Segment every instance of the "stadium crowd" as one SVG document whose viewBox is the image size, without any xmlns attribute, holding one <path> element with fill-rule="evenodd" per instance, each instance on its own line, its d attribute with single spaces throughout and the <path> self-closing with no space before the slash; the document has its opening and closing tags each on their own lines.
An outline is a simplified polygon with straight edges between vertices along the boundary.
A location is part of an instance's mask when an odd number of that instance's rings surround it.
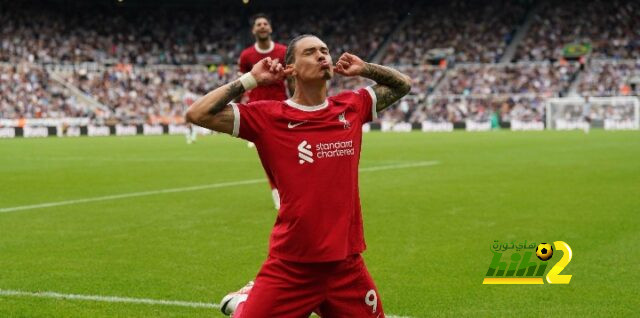
<svg viewBox="0 0 640 318">
<path fill-rule="evenodd" d="M 285 43 L 298 34 L 311 33 L 320 35 L 331 49 L 335 61 L 342 52 L 349 51 L 369 60 L 375 57 L 383 64 L 392 64 L 411 76 L 413 84 L 411 93 L 381 115 L 383 121 L 420 123 L 424 120 L 458 122 L 466 119 L 487 120 L 494 114 L 502 121 L 519 120 L 541 120 L 544 116 L 544 99 L 576 93 L 586 96 L 606 96 L 640 94 L 640 8 L 638 3 L 618 0 L 590 2 L 588 6 L 583 1 L 573 0 L 561 3 L 521 1 L 436 1 L 427 2 L 398 1 L 348 2 L 338 7 L 276 6 L 271 10 L 275 41 Z M 0 1 L 0 70 L 0 118 L 75 117 L 97 117 L 93 110 L 52 79 L 45 65 L 74 65 L 73 71 L 55 72 L 64 80 L 109 109 L 111 122 L 150 123 L 181 121 L 185 107 L 196 97 L 238 76 L 235 64 L 240 51 L 252 42 L 248 23 L 250 14 L 237 6 L 223 7 L 215 18 L 203 10 L 165 7 L 141 15 L 141 8 L 125 10 L 87 6 L 67 8 L 54 7 L 42 9 L 30 2 Z M 583 65 L 560 59 L 564 44 L 587 39 L 594 46 L 590 59 Z M 516 63 L 498 63 L 518 28 L 532 11 L 533 23 L 515 53 Z M 371 84 L 366 79 L 335 76 L 329 88 L 330 94 Z M 452 56 L 435 67 L 427 50 L 453 48 Z M 81 63 L 100 65 L 99 70 L 84 69 Z M 637 60 L 613 60 L 609 58 L 633 58 Z"/>
<path fill-rule="evenodd" d="M 29 118 L 50 118 L 73 117 L 89 117 L 93 115 L 89 108 L 67 92 L 64 87 L 50 79 L 48 73 L 40 66 L 27 63 L 12 64 L 0 63 L 0 109 L 0 118 L 10 119 Z"/>
<path fill-rule="evenodd" d="M 640 95 L 640 59 L 636 60 L 630 60 L 614 61 L 600 60 L 592 61 L 590 66 L 581 78 L 579 85 L 579 90 L 582 95 L 589 96 L 598 96 L 635 95 Z"/>
<path fill-rule="evenodd" d="M 522 64 L 483 64 L 463 65 L 456 67 L 449 72 L 447 79 L 436 93 L 444 95 L 450 94 L 461 95 L 520 94 L 538 94 L 549 96 L 565 93 L 568 89 L 571 82 L 575 77 L 578 67 L 575 63 L 567 63 L 555 65 L 548 63 L 526 63 Z"/>
<path fill-rule="evenodd" d="M 32 5 L 22 5 L 20 1 L 2 3 L 7 10 L 0 10 L 0 61 L 15 63 L 25 61 L 39 63 L 78 63 L 83 62 L 149 64 L 194 64 L 200 62 L 213 62 L 217 63 L 235 58 L 240 47 L 239 30 L 247 27 L 232 14 L 218 16 L 214 19 L 202 12 L 161 7 L 150 12 L 146 10 L 128 11 L 105 7 L 62 8 L 53 6 L 44 10 Z M 219 8 L 223 13 L 226 8 Z"/>
<path fill-rule="evenodd" d="M 540 2 L 541 7 L 534 16 L 534 21 L 525 38 L 518 48 L 515 59 L 521 61 L 559 60 L 563 54 L 563 48 L 566 44 L 578 42 L 591 43 L 593 52 L 592 56 L 598 58 L 636 58 L 640 56 L 640 2 L 620 0 L 597 0 L 593 1 L 579 0 L 571 1 L 552 1 Z"/>
<path fill-rule="evenodd" d="M 214 70 L 210 70 L 202 66 L 133 67 L 129 65 L 121 65 L 96 72 L 83 69 L 61 74 L 65 80 L 83 91 L 111 109 L 115 118 L 121 122 L 142 124 L 148 122 L 153 124 L 157 123 L 182 122 L 185 109 L 192 100 L 229 81 L 235 76 L 231 69 L 224 67 Z"/>
<path fill-rule="evenodd" d="M 331 8 L 324 10 L 315 6 L 296 7 L 275 11 L 272 16 L 275 40 L 286 44 L 296 36 L 303 34 L 315 34 L 320 35 L 330 49 L 334 60 L 338 59 L 343 52 L 349 52 L 368 60 L 378 49 L 382 43 L 391 33 L 394 27 L 410 9 L 411 2 L 407 1 L 365 2 L 358 1 L 354 2 L 347 2 L 337 8 Z M 294 17 L 305 17 L 300 19 Z"/>
<path fill-rule="evenodd" d="M 398 122 L 421 123 L 425 121 L 436 122 L 463 122 L 468 119 L 476 121 L 489 121 L 493 114 L 502 122 L 509 122 L 514 119 L 526 122 L 542 120 L 545 112 L 545 100 L 542 96 L 520 95 L 499 95 L 484 97 L 477 97 L 457 95 L 449 96 L 435 96 L 427 103 L 417 103 L 415 99 L 408 98 L 403 101 L 391 111 L 385 112 L 382 116 L 382 121 Z"/>
<path fill-rule="evenodd" d="M 500 60 L 518 25 L 524 17 L 525 11 L 525 5 L 515 1 L 472 1 L 456 0 L 439 2 L 422 2 L 412 10 L 414 12 L 409 23 L 395 33 L 382 61 L 385 64 L 410 64 L 417 65 L 427 63 L 428 56 L 426 51 L 437 48 L 453 48 L 456 62 L 473 62 L 492 63 Z"/>
<path fill-rule="evenodd" d="M 250 41 L 249 16 L 236 6 L 216 8 L 223 13 L 212 18 L 210 13 L 191 9 L 160 8 L 151 12 L 139 10 L 129 11 L 89 7 L 76 10 L 63 10 L 55 7 L 48 11 L 30 6 L 22 6 L 18 3 L 4 3 L 11 8 L 0 12 L 0 61 L 15 63 L 25 60 L 34 63 L 79 63 L 83 62 L 124 63 L 142 65 L 163 64 L 234 63 L 240 52 Z M 391 32 L 392 28 L 406 11 L 410 2 L 405 1 L 365 3 L 351 2 L 339 9 L 296 6 L 274 11 L 272 16 L 275 40 L 287 44 L 289 40 L 299 34 L 308 33 L 321 35 L 336 56 L 346 51 L 368 58 Z M 359 14 L 364 10 L 373 14 Z"/>
</svg>

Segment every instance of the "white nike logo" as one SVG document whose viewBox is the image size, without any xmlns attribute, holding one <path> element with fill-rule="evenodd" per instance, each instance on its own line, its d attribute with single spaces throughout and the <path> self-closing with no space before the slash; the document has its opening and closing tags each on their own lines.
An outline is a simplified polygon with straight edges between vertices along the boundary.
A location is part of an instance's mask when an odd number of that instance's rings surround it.
<svg viewBox="0 0 640 318">
<path fill-rule="evenodd" d="M 288 124 L 288 128 L 291 129 L 303 124 L 307 122 L 308 121 L 303 121 L 301 122 L 295 123 L 289 122 Z"/>
</svg>

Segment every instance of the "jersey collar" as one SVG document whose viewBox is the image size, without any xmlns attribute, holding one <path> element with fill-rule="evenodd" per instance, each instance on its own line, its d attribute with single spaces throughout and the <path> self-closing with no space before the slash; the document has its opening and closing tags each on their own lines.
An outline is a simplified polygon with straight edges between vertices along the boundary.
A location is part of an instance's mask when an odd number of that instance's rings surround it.
<svg viewBox="0 0 640 318">
<path fill-rule="evenodd" d="M 254 45 L 255 48 L 257 52 L 263 54 L 267 54 L 274 50 L 274 46 L 275 46 L 273 41 L 270 41 L 270 45 L 268 49 L 264 50 L 259 47 L 257 43 L 257 41 Z"/>
<path fill-rule="evenodd" d="M 307 112 L 309 112 L 319 110 L 326 108 L 328 106 L 328 102 L 327 98 L 323 103 L 317 105 L 311 106 L 302 105 L 294 102 L 290 99 L 285 100 L 285 102 L 288 106 Z"/>
</svg>

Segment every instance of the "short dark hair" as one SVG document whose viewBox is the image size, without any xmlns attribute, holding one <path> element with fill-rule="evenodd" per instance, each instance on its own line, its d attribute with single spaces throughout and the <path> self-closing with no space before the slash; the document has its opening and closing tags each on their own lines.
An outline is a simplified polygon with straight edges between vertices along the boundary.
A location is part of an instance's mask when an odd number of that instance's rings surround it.
<svg viewBox="0 0 640 318">
<path fill-rule="evenodd" d="M 269 23 L 270 25 L 271 21 L 270 18 L 264 13 L 258 13 L 251 16 L 250 21 L 252 27 L 254 26 L 257 19 L 262 18 L 266 19 Z"/>
<path fill-rule="evenodd" d="M 285 65 L 287 65 L 292 64 L 295 60 L 295 47 L 298 41 L 304 38 L 309 37 L 317 37 L 317 36 L 310 34 L 303 34 L 298 36 L 297 36 L 289 42 L 289 43 L 286 50 L 285 57 Z"/>
</svg>

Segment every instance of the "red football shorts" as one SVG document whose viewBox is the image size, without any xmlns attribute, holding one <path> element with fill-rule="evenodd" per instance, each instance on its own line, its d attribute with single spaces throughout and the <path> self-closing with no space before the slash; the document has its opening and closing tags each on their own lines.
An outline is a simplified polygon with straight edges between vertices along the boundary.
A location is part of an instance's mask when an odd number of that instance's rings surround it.
<svg viewBox="0 0 640 318">
<path fill-rule="evenodd" d="M 320 263 L 300 263 L 286 261 L 269 256 L 256 277 L 255 283 L 246 301 L 239 306 L 233 316 L 235 318 L 285 317 L 306 318 L 314 311 L 323 318 L 344 317 L 354 318 L 363 317 L 384 318 L 384 314 L 379 294 L 360 254 L 349 257 L 343 261 Z"/>
</svg>

